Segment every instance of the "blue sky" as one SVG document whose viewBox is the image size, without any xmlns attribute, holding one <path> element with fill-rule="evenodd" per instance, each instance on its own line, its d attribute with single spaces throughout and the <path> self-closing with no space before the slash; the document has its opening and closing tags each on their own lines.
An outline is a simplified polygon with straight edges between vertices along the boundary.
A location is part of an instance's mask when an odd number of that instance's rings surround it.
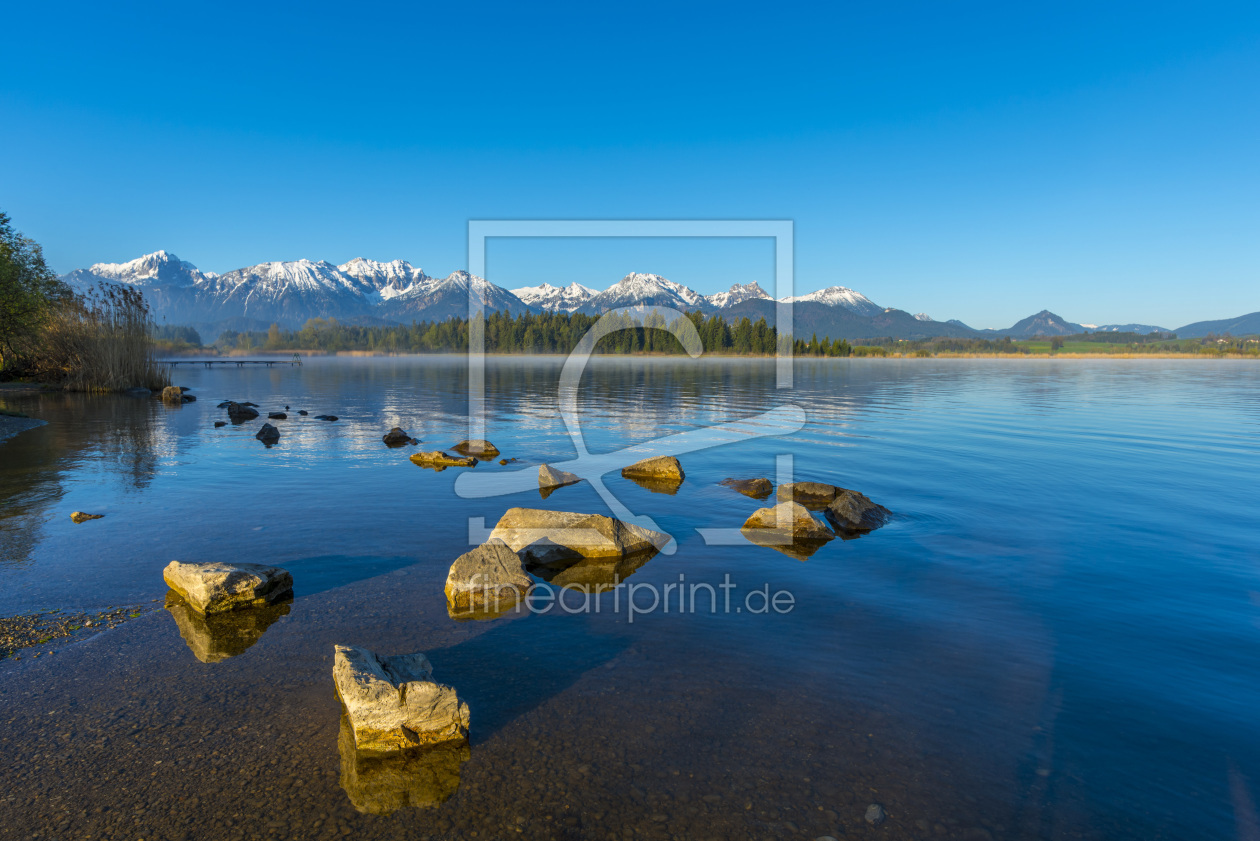
<svg viewBox="0 0 1260 841">
<path fill-rule="evenodd" d="M 6 43 L 0 59 L 0 207 L 43 246 L 58 272 L 164 248 L 210 271 L 279 259 L 406 258 L 437 275 L 466 265 L 466 222 L 471 218 L 785 218 L 795 220 L 796 288 L 849 285 L 881 304 L 985 326 L 1005 326 L 1044 307 L 1086 323 L 1137 321 L 1169 326 L 1260 310 L 1260 4 L 971 3 L 795 5 L 428 5 L 367 9 L 339 4 L 20 4 L 5 10 Z M 772 258 L 764 242 L 697 241 L 687 245 L 652 240 L 633 243 L 493 243 L 487 273 L 500 285 L 579 282 L 603 287 L 631 270 L 654 271 L 708 293 L 751 279 L 771 284 Z"/>
</svg>

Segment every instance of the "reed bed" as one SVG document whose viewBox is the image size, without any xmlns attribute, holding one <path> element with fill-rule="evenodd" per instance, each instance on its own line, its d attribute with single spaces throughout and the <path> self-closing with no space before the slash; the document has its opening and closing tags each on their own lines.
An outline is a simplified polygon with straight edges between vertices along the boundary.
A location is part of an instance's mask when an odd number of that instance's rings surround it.
<svg viewBox="0 0 1260 841">
<path fill-rule="evenodd" d="M 106 392 L 142 387 L 156 390 L 170 384 L 169 367 L 159 364 L 151 337 L 153 323 L 148 306 L 139 290 L 110 284 L 90 289 L 85 295 L 67 300 L 56 308 L 44 333 L 39 375 L 47 380 L 57 382 L 69 391 Z"/>
</svg>

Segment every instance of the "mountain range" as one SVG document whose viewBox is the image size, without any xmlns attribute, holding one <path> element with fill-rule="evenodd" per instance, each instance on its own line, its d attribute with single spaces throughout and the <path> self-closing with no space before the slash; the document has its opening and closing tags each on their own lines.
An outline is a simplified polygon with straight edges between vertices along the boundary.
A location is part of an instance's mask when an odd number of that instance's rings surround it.
<svg viewBox="0 0 1260 841">
<path fill-rule="evenodd" d="M 70 272 L 62 278 L 80 291 L 100 282 L 129 284 L 142 289 L 159 322 L 194 326 L 207 340 L 225 330 L 261 330 L 274 323 L 293 330 L 312 318 L 332 318 L 356 324 L 402 324 L 467 316 L 469 288 L 479 297 L 486 311 L 579 313 L 596 315 L 618 307 L 664 308 L 720 314 L 728 320 L 746 317 L 774 322 L 777 302 L 757 283 L 735 284 L 727 291 L 707 296 L 656 274 L 631 273 L 602 291 L 576 283 L 562 287 L 546 284 L 509 290 L 460 270 L 438 279 L 402 259 L 384 263 L 359 257 L 341 265 L 307 260 L 264 263 L 219 274 L 204 272 L 168 252 L 160 251 L 123 263 L 100 263 Z M 957 320 L 937 321 L 924 314 L 882 307 L 853 289 L 835 286 L 784 299 L 793 304 L 794 335 L 855 339 L 885 337 L 908 339 L 1059 335 L 1096 331 L 1149 333 L 1165 331 L 1151 324 L 1084 325 L 1067 321 L 1046 310 L 1002 330 L 977 330 Z M 1200 322 L 1175 331 L 1183 337 L 1227 332 L 1260 332 L 1260 312 L 1220 322 Z"/>
</svg>

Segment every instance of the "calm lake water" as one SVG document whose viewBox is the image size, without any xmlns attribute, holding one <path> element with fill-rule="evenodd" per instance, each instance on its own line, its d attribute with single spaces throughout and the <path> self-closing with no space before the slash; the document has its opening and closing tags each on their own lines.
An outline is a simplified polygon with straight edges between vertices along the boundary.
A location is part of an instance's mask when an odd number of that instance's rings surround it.
<svg viewBox="0 0 1260 841">
<path fill-rule="evenodd" d="M 676 494 L 656 493 L 609 473 L 605 485 L 632 513 L 649 517 L 678 544 L 633 572 L 634 584 L 734 582 L 734 606 L 755 588 L 794 594 L 791 612 L 652 612 L 576 611 L 457 623 L 447 615 L 442 590 L 449 563 L 469 546 L 470 516 L 492 525 L 509 506 L 608 513 L 589 482 L 561 489 L 543 501 L 536 488 L 472 500 L 455 492 L 464 469 L 423 470 L 380 440 L 396 424 L 436 450 L 466 438 L 468 402 L 462 358 L 312 360 L 300 368 L 177 370 L 199 401 L 175 409 L 137 398 L 48 395 L 0 400 L 50 423 L 0 445 L 0 614 L 151 602 L 158 610 L 48 656 L 0 661 L 1 838 L 639 838 L 1259 839 L 1260 826 L 1260 367 L 1244 363 L 1152 360 L 823 360 L 797 363 L 794 389 L 776 390 L 773 362 L 595 359 L 578 393 L 583 434 L 592 453 L 618 450 L 795 404 L 808 416 L 800 431 L 746 425 L 735 442 L 682 455 L 687 478 Z M 331 678 L 332 646 L 341 642 L 388 653 L 427 652 L 439 680 L 456 686 L 473 711 L 470 748 L 407 762 L 359 765 L 345 744 Z M 796 478 L 856 487 L 897 514 L 889 525 L 857 540 L 834 540 L 803 561 L 754 544 L 708 545 L 696 529 L 737 528 L 760 503 L 717 485 L 723 478 L 774 477 L 779 455 L 791 454 Z M 206 664 L 193 655 L 199 631 L 163 608 L 162 568 L 172 559 L 265 562 L 292 570 L 297 598 L 243 653 Z M 520 464 L 481 463 L 474 472 L 483 483 L 575 457 L 557 406 L 558 359 L 490 359 L 487 437 Z M 292 411 L 272 449 L 253 438 L 260 421 L 214 428 L 227 398 Z M 68 519 L 74 509 L 106 515 L 79 526 Z M 871 803 L 887 811 L 879 827 L 863 819 Z"/>
</svg>

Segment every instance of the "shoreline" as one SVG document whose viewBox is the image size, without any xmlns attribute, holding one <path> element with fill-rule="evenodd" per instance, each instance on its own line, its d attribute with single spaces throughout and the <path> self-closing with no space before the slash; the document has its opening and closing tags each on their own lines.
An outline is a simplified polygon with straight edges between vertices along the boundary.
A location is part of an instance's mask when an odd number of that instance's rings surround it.
<svg viewBox="0 0 1260 841">
<path fill-rule="evenodd" d="M 924 356 L 908 353 L 891 352 L 886 354 L 837 356 L 792 355 L 796 360 L 865 360 L 898 359 L 933 360 L 938 359 L 1005 359 L 1009 360 L 1050 359 L 1180 359 L 1210 361 L 1234 360 L 1239 361 L 1260 361 L 1260 355 L 1241 354 L 1157 353 L 1126 352 L 1122 353 L 961 353 L 945 352 Z M 198 357 L 190 354 L 187 360 L 178 360 L 183 364 L 203 360 L 224 360 L 239 357 L 273 358 L 280 359 L 298 355 L 304 358 L 384 358 L 466 356 L 468 351 L 394 353 L 374 351 L 332 351 L 295 349 L 283 351 L 251 352 L 233 352 Z M 689 359 L 687 354 L 643 352 L 630 354 L 612 353 L 593 353 L 591 358 L 666 358 Z M 772 354 L 746 354 L 705 352 L 700 358 L 775 360 L 779 357 Z M 483 355 L 487 357 L 544 357 L 567 358 L 566 353 L 511 353 L 487 351 Z"/>
<path fill-rule="evenodd" d="M 24 432 L 47 424 L 47 421 L 34 418 L 0 414 L 0 444 Z"/>
</svg>

